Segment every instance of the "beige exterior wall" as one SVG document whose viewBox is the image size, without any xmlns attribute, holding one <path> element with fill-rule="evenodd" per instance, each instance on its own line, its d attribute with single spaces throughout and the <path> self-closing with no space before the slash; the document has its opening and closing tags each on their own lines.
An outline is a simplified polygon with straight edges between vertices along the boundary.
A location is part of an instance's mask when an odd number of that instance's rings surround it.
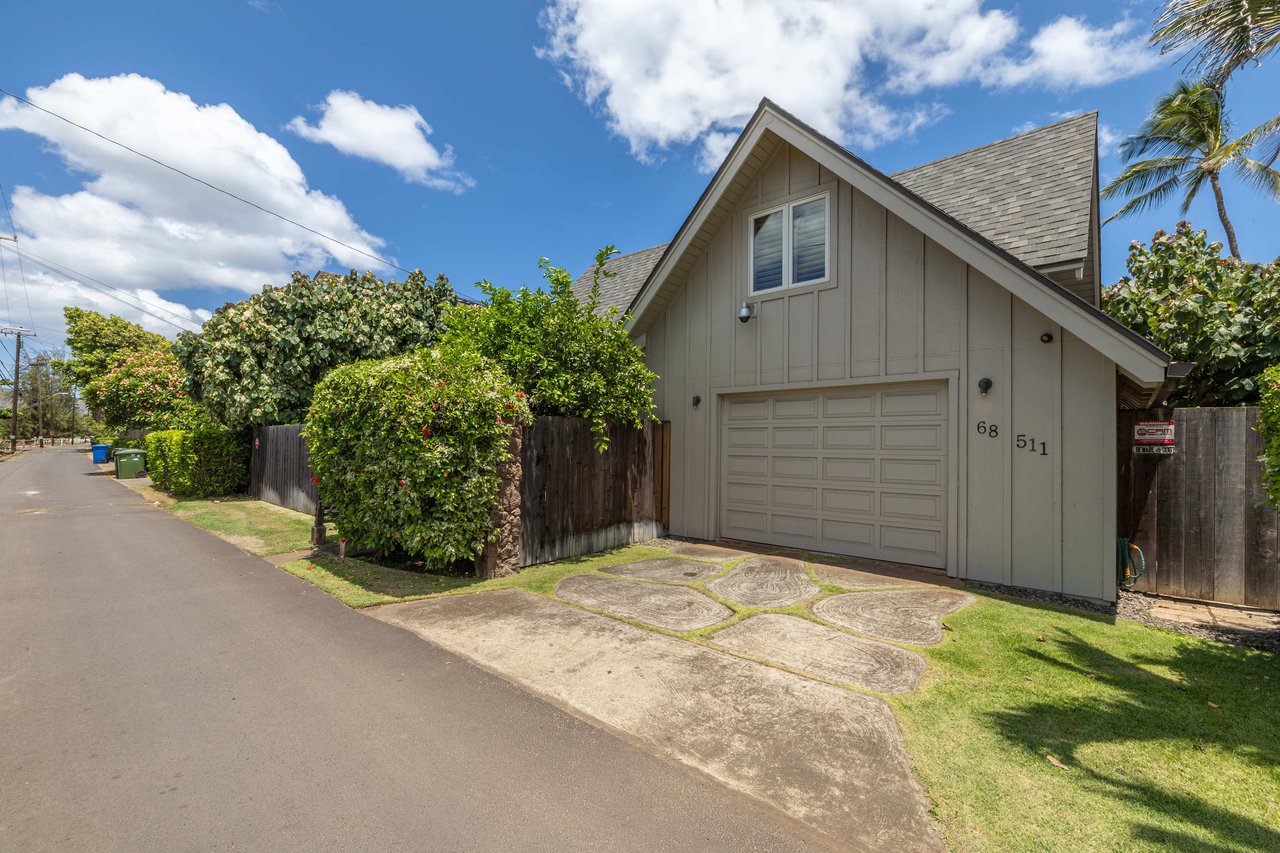
<svg viewBox="0 0 1280 853">
<path fill-rule="evenodd" d="M 650 367 L 661 377 L 655 390 L 659 416 L 672 422 L 671 533 L 702 538 L 718 537 L 720 421 L 726 395 L 923 381 L 947 381 L 949 406 L 948 574 L 1103 599 L 1114 599 L 1115 473 L 1115 365 L 872 200 L 784 143 L 689 271 L 662 316 L 647 325 L 645 343 Z M 747 292 L 748 216 L 755 211 L 823 191 L 831 191 L 831 280 L 825 283 L 754 296 Z M 744 325 L 735 316 L 743 300 L 760 302 L 758 316 Z M 1037 452 L 1015 447 L 1018 434 L 1037 440 Z M 977 432 L 979 421 L 998 425 L 996 438 Z M 989 396 L 980 396 L 976 385 L 985 376 L 994 382 Z"/>
</svg>

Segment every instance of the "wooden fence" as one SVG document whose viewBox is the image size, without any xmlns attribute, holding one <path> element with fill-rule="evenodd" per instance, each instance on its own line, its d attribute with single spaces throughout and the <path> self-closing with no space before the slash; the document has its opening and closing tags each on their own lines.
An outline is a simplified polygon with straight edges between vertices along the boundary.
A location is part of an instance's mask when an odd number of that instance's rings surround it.
<svg viewBox="0 0 1280 853">
<path fill-rule="evenodd" d="M 1150 411 L 1121 411 L 1119 419 L 1119 466 L 1118 535 L 1131 539 L 1143 550 L 1146 560 L 1146 573 L 1133 588 L 1166 595 L 1268 608 L 1280 608 L 1280 566 L 1277 539 L 1280 523 L 1276 511 L 1267 504 L 1261 481 L 1261 438 L 1257 432 L 1258 408 L 1180 408 L 1173 412 L 1177 452 L 1171 456 L 1133 454 L 1133 423 L 1142 420 L 1160 420 Z"/>
<path fill-rule="evenodd" d="M 301 434 L 302 426 L 297 424 L 254 428 L 251 453 L 250 482 L 248 492 L 251 496 L 276 505 L 313 515 L 316 511 L 317 491 L 311 480 L 312 473 L 305 443 Z"/>
<path fill-rule="evenodd" d="M 609 451 L 597 453 L 588 422 L 582 419 L 542 416 L 524 434 L 522 452 L 521 508 L 521 566 L 526 566 L 589 553 L 661 536 L 669 522 L 669 497 L 670 423 L 649 422 L 640 430 L 625 426 L 611 427 Z"/>
</svg>

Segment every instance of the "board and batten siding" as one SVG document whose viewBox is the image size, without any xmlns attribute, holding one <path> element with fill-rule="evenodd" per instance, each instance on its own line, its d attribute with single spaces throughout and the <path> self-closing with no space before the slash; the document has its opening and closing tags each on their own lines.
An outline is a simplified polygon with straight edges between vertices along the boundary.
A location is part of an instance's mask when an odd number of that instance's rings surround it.
<svg viewBox="0 0 1280 853">
<path fill-rule="evenodd" d="M 948 382 L 948 574 L 971 579 L 1050 590 L 1099 599 L 1114 599 L 1115 477 L 1115 364 L 794 148 L 782 144 L 682 280 L 662 315 L 647 326 L 644 343 L 650 368 L 660 376 L 655 388 L 659 418 L 671 421 L 671 533 L 698 538 L 717 538 L 723 397 L 731 394 L 815 390 L 919 381 Z M 831 192 L 831 277 L 828 282 L 764 294 L 748 294 L 748 218 L 753 212 L 825 191 Z M 743 300 L 759 303 L 757 316 L 744 325 L 735 316 Z M 989 395 L 980 395 L 976 383 L 985 376 L 994 382 Z M 1034 449 L 1016 447 L 1019 434 L 1035 440 Z"/>
</svg>

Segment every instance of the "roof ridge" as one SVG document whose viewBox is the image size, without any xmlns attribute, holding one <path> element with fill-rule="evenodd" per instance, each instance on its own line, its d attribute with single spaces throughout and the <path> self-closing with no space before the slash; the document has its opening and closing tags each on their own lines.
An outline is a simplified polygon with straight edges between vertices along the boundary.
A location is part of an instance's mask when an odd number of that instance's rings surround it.
<svg viewBox="0 0 1280 853">
<path fill-rule="evenodd" d="M 1095 109 L 1080 114 L 1071 116 L 1049 124 L 1034 128 L 1025 132 L 1006 137 L 978 146 L 928 161 L 890 174 L 895 180 L 900 176 L 954 159 L 983 151 L 987 149 L 1054 129 L 1066 124 L 1090 117 L 1096 122 L 1100 112 Z"/>
</svg>

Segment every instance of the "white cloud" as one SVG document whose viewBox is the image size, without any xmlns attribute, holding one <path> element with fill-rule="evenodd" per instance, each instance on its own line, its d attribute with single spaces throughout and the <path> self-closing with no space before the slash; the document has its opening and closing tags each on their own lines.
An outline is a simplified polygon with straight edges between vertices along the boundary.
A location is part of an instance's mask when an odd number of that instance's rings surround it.
<svg viewBox="0 0 1280 853">
<path fill-rule="evenodd" d="M 1125 138 L 1125 134 L 1104 123 L 1100 123 L 1098 127 L 1098 135 L 1099 157 L 1105 157 L 1115 152 L 1119 143 Z"/>
<path fill-rule="evenodd" d="M 967 82 L 993 88 L 1038 85 L 1062 89 L 1098 85 L 1148 70 L 1158 59 L 1126 21 L 1097 30 L 1080 19 L 1063 17 L 1050 22 L 1019 46 L 1019 24 L 1011 12 L 986 8 L 981 0 L 657 0 L 553 0 L 540 18 L 548 40 L 538 54 L 556 64 L 565 80 L 588 104 L 597 107 L 639 160 L 652 161 L 671 146 L 699 143 L 698 165 L 708 171 L 715 168 L 762 96 L 767 96 L 842 143 L 868 148 L 904 137 L 947 114 L 946 107 L 934 101 L 911 102 L 924 92 Z"/>
<path fill-rule="evenodd" d="M 1025 55 L 998 64 L 988 82 L 1004 86 L 1038 84 L 1059 90 L 1103 85 L 1153 69 L 1160 61 L 1158 54 L 1149 47 L 1145 34 L 1138 32 L 1134 21 L 1126 19 L 1104 28 L 1091 27 L 1083 18 L 1062 16 L 1047 24 L 1032 37 Z"/>
<path fill-rule="evenodd" d="M 379 269 L 374 261 L 236 201 L 11 98 L 0 99 L 0 130 L 19 130 L 41 137 L 72 171 L 84 176 L 81 189 L 56 196 L 25 185 L 13 192 L 13 216 L 24 246 L 35 254 L 81 271 L 116 287 L 139 292 L 218 286 L 253 292 L 266 282 L 284 282 L 292 269 L 311 271 L 329 266 Z M 25 95 L 33 102 L 223 188 L 367 252 L 379 254 L 384 241 L 360 228 L 339 199 L 310 188 L 301 169 L 279 142 L 253 127 L 226 104 L 202 105 L 152 79 L 134 75 L 92 79 L 71 73 L 46 87 L 29 89 Z M 49 283 L 32 300 L 83 294 L 83 289 L 57 289 Z M 9 290 L 15 286 L 10 262 Z"/>
<path fill-rule="evenodd" d="M 415 106 L 387 106 L 363 99 L 358 93 L 334 90 L 318 108 L 322 112 L 319 123 L 313 126 L 300 116 L 294 117 L 287 126 L 289 130 L 312 142 L 328 144 L 345 154 L 371 160 L 394 168 L 408 181 L 439 189 L 460 193 L 476 184 L 471 177 L 455 168 L 452 148 L 437 149 L 427 138 L 433 131 Z"/>
</svg>

